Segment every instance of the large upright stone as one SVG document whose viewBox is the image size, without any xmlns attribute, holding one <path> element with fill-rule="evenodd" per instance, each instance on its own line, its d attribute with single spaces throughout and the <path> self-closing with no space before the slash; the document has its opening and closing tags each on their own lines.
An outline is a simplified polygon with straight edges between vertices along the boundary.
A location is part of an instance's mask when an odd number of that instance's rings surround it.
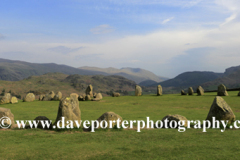
<svg viewBox="0 0 240 160">
<path fill-rule="evenodd" d="M 220 96 L 228 96 L 228 93 L 226 87 L 222 84 L 221 83 L 218 87 L 218 91 L 217 95 Z"/>
<path fill-rule="evenodd" d="M 7 129 L 8 128 L 11 126 L 11 129 L 15 124 L 14 119 L 14 115 L 12 114 L 10 109 L 6 108 L 4 108 L 0 107 L 0 116 L 1 122 L 0 129 L 3 128 Z"/>
<path fill-rule="evenodd" d="M 197 91 L 197 93 L 199 96 L 204 95 L 204 89 L 200 86 L 198 86 Z"/>
<path fill-rule="evenodd" d="M 157 90 L 157 96 L 161 96 L 162 94 L 162 86 L 160 85 L 158 85 Z"/>
<path fill-rule="evenodd" d="M 18 100 L 14 95 L 11 99 L 10 103 L 14 104 L 19 102 L 18 101 Z"/>
<path fill-rule="evenodd" d="M 87 87 L 87 88 L 85 92 L 87 94 L 85 95 L 90 95 L 90 97 L 93 97 L 93 88 L 91 84 Z"/>
<path fill-rule="evenodd" d="M 23 102 L 31 102 L 35 100 L 35 95 L 33 93 L 29 93 L 23 98 Z"/>
<path fill-rule="evenodd" d="M 66 98 L 62 98 L 59 103 L 58 114 L 55 122 L 55 126 L 59 120 L 59 125 L 62 126 L 62 120 L 61 122 L 63 116 L 65 119 L 65 126 L 67 126 L 67 121 L 69 120 L 73 121 L 73 125 L 76 126 L 75 120 L 76 121 L 80 124 L 81 120 L 81 112 L 79 106 L 79 101 L 74 98 L 68 97 L 64 97 Z"/>
<path fill-rule="evenodd" d="M 3 97 L 1 97 L 0 104 L 6 104 L 11 102 L 11 99 L 12 97 L 10 93 L 5 93 Z"/>
<path fill-rule="evenodd" d="M 62 99 L 62 94 L 59 90 L 57 94 L 55 94 L 55 95 L 53 99 L 53 100 L 58 101 Z"/>
<path fill-rule="evenodd" d="M 240 96 L 240 92 L 239 91 L 238 96 Z"/>
<path fill-rule="evenodd" d="M 142 88 L 138 85 L 136 85 L 135 88 L 135 96 L 141 96 L 142 94 Z"/>
<path fill-rule="evenodd" d="M 189 86 L 188 91 L 188 95 L 193 95 L 194 93 L 194 92 L 191 86 L 190 88 Z"/>
<path fill-rule="evenodd" d="M 220 121 L 221 120 L 228 120 L 230 124 L 235 121 L 235 116 L 230 106 L 226 103 L 222 97 L 218 96 L 217 95 L 213 102 L 207 117 L 206 120 L 208 120 L 212 122 L 212 117 L 215 117 L 215 119 Z"/>
</svg>

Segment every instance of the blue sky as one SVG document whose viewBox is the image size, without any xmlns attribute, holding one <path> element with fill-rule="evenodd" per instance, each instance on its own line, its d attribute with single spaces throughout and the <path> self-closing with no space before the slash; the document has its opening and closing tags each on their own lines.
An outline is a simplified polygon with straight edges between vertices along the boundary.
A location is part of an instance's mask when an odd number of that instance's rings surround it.
<svg viewBox="0 0 240 160">
<path fill-rule="evenodd" d="M 224 72 L 224 69 L 231 66 L 240 65 L 239 60 L 240 56 L 239 52 L 240 48 L 240 22 L 239 24 L 240 2 L 236 0 L 137 0 L 47 0 L 0 0 L 0 58 L 25 61 L 37 63 L 51 63 L 64 64 L 76 67 L 84 66 L 107 67 L 113 67 L 117 68 L 126 67 L 135 67 L 147 69 L 161 76 L 173 77 L 183 72 L 196 70 L 207 71 Z"/>
</svg>

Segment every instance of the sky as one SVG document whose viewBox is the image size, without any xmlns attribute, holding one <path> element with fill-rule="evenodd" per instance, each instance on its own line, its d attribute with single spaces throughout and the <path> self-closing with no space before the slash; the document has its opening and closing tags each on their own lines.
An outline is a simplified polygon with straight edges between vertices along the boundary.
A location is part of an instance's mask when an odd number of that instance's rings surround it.
<svg viewBox="0 0 240 160">
<path fill-rule="evenodd" d="M 120 68 L 125 67 L 142 68 L 151 71 L 157 75 L 172 78 L 183 72 L 190 71 L 205 71 L 224 72 L 226 68 L 240 65 L 240 0 L 40 0 L 0 0 L 0 58 L 25 61 L 35 63 L 52 63 L 63 64 L 75 67 L 90 66 L 105 68 L 110 67 Z"/>
</svg>

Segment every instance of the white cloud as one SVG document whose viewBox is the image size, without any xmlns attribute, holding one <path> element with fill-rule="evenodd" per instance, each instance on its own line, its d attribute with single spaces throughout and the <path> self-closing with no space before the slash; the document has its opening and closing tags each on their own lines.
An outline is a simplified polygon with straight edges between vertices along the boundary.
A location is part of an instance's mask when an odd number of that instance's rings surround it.
<svg viewBox="0 0 240 160">
<path fill-rule="evenodd" d="M 100 25 L 94 28 L 90 29 L 90 31 L 94 34 L 104 34 L 109 33 L 114 31 L 114 28 L 110 26 L 107 24 L 102 24 L 104 25 Z"/>
<path fill-rule="evenodd" d="M 175 17 L 171 17 L 171 18 L 166 19 L 162 21 L 162 24 L 165 24 L 173 19 Z"/>
</svg>

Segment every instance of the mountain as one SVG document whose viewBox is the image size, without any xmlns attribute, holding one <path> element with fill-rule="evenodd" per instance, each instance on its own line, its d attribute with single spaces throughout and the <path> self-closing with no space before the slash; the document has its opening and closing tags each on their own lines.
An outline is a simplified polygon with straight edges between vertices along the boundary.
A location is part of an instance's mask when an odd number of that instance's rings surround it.
<svg viewBox="0 0 240 160">
<path fill-rule="evenodd" d="M 11 60 L 3 59 L 0 58 L 0 80 L 14 81 L 18 81 L 33 75 L 41 75 L 46 73 L 55 72 L 63 73 L 69 75 L 75 74 L 86 75 L 107 75 L 106 73 L 102 72 L 86 70 L 79 69 L 65 65 L 60 65 L 52 63 L 46 63 L 40 64 L 36 63 L 32 63 L 20 61 Z"/>
<path fill-rule="evenodd" d="M 226 87 L 230 89 L 231 88 L 239 88 L 240 86 L 240 66 L 234 66 L 236 67 L 231 67 L 226 69 L 222 77 L 220 77 L 212 81 L 208 82 L 202 84 L 202 87 L 206 88 L 208 90 L 216 90 L 218 85 L 222 84 L 221 83 L 225 85 Z"/>
<path fill-rule="evenodd" d="M 135 81 L 137 83 L 144 82 L 142 81 L 148 80 L 152 80 L 158 82 L 164 81 L 167 78 L 163 77 L 160 77 L 149 71 L 139 68 L 128 68 L 130 67 L 118 69 L 110 67 L 109 68 L 105 68 L 91 67 L 85 66 L 83 67 L 79 67 L 79 69 L 91 71 L 96 71 L 105 73 L 111 75 L 117 75 L 122 76 L 128 79 Z"/>
<path fill-rule="evenodd" d="M 56 92 L 61 91 L 65 97 L 71 93 L 77 93 L 79 94 L 84 93 L 88 85 L 92 84 L 94 92 L 100 92 L 106 95 L 107 94 L 113 91 L 117 91 L 123 93 L 128 93 L 128 91 L 134 91 L 136 83 L 123 77 L 117 76 L 109 76 L 97 75 L 93 76 L 85 75 L 68 75 L 60 73 L 49 73 L 39 76 L 31 76 L 27 78 L 20 81 L 6 81 L 0 80 L 0 91 L 4 90 L 7 92 L 11 91 L 12 94 L 16 95 L 20 95 L 22 96 L 29 92 L 31 92 L 37 95 L 42 94 L 48 93 L 52 91 Z"/>
<path fill-rule="evenodd" d="M 145 87 L 153 85 L 157 83 L 156 81 L 150 80 L 146 80 L 139 83 L 140 86 L 145 86 Z"/>
<path fill-rule="evenodd" d="M 163 86 L 161 87 L 187 87 L 200 85 L 206 82 L 214 80 L 224 75 L 222 73 L 206 72 L 196 71 L 192 71 L 194 72 L 185 72 L 179 75 L 172 79 L 167 80 L 163 82 L 157 83 L 150 86 L 157 86 L 159 84 Z"/>
</svg>

